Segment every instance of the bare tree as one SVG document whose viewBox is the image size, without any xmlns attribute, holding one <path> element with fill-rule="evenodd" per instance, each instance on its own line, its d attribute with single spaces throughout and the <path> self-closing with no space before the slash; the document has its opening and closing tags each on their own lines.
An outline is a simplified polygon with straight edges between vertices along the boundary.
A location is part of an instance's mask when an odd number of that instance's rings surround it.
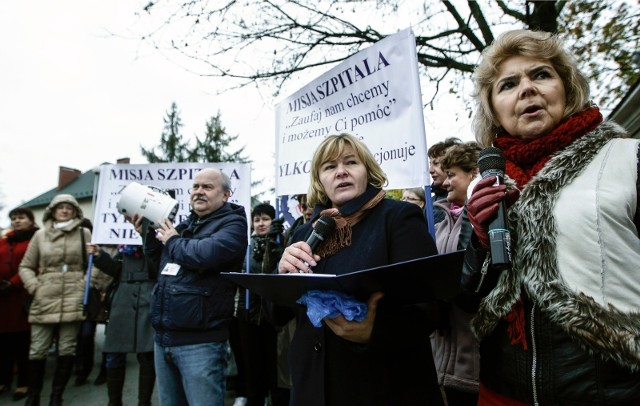
<svg viewBox="0 0 640 406">
<path fill-rule="evenodd" d="M 595 99 L 604 108 L 611 108 L 638 78 L 639 72 L 630 62 L 640 40 L 640 7 L 637 3 L 612 0 L 554 1 L 501 1 L 493 0 L 467 1 L 343 0 L 228 0 L 221 1 L 190 0 L 151 0 L 140 13 L 142 22 L 161 21 L 157 26 L 144 25 L 142 38 L 163 51 L 171 50 L 192 61 L 202 63 L 199 73 L 228 79 L 229 88 L 255 84 L 277 96 L 284 89 L 286 84 L 304 71 L 306 75 L 318 74 L 363 48 L 410 25 L 416 36 L 417 51 L 423 83 L 431 84 L 429 93 L 424 93 L 431 105 L 442 90 L 462 96 L 470 92 L 462 85 L 470 76 L 482 51 L 498 33 L 515 28 L 529 28 L 560 32 L 581 58 L 582 67 L 591 76 Z"/>
</svg>

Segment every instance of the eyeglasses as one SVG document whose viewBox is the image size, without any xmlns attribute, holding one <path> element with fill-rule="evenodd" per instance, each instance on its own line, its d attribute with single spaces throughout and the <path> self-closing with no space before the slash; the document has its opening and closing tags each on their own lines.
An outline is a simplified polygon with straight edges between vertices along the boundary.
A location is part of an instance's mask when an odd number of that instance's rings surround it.
<svg viewBox="0 0 640 406">
<path fill-rule="evenodd" d="M 421 199 L 412 197 L 404 197 L 400 199 L 402 200 L 401 201 L 417 202 L 421 201 Z"/>
</svg>

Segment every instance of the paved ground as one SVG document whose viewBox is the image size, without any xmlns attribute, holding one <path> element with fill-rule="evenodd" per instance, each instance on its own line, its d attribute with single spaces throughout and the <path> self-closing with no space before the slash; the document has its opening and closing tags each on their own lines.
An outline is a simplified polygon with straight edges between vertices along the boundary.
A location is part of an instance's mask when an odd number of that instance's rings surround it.
<svg viewBox="0 0 640 406">
<path fill-rule="evenodd" d="M 74 386 L 74 375 L 71 379 L 63 397 L 65 406 L 104 406 L 108 405 L 108 397 L 106 384 L 96 386 L 92 383 L 99 372 L 99 360 L 101 360 L 101 355 L 104 338 L 104 325 L 99 325 L 96 334 L 96 363 L 87 383 L 79 387 Z M 126 382 L 123 392 L 123 400 L 124 406 L 137 406 L 137 388 L 138 364 L 135 355 L 131 354 L 127 356 Z M 48 359 L 43 391 L 40 403 L 47 406 L 51 389 L 51 382 L 53 375 L 54 366 L 53 357 Z M 24 405 L 24 400 L 14 402 L 11 397 L 12 392 L 0 394 L 0 405 L 5 406 Z M 152 405 L 159 405 L 156 389 L 152 399 Z M 228 398 L 225 404 L 228 406 L 233 405 L 233 397 L 230 392 Z"/>
</svg>

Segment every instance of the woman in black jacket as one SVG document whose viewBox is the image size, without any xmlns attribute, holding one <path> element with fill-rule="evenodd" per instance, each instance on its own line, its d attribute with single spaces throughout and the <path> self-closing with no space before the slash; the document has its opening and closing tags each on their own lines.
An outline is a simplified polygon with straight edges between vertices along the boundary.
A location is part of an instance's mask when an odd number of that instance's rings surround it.
<svg viewBox="0 0 640 406">
<path fill-rule="evenodd" d="M 428 336 L 433 329 L 429 314 L 430 306 L 424 304 L 400 307 L 387 304 L 379 291 L 367 299 L 368 314 L 362 322 L 348 321 L 342 316 L 325 319 L 319 329 L 311 324 L 302 306 L 297 308 L 297 325 L 289 354 L 293 384 L 291 406 L 390 405 L 442 405 Z M 382 188 L 387 182 L 386 176 L 364 144 L 350 134 L 328 136 L 317 149 L 312 160 L 311 181 L 308 201 L 315 209 L 312 219 L 293 234 L 293 244 L 286 248 L 279 266 L 279 273 L 306 272 L 341 274 L 436 254 L 436 247 L 425 226 L 423 215 L 418 205 L 386 198 Z M 330 215 L 336 220 L 337 230 L 313 252 L 306 242 L 319 215 Z"/>
<path fill-rule="evenodd" d="M 288 390 L 281 394 L 277 387 L 277 330 L 268 318 L 266 303 L 260 296 L 241 288 L 237 292 L 237 302 L 236 313 L 230 329 L 230 343 L 233 350 L 238 372 L 235 384 L 236 398 L 246 398 L 246 406 L 264 406 L 266 397 L 270 396 L 272 405 L 277 406 L 288 403 Z M 276 240 L 277 233 L 271 233 L 275 212 L 274 207 L 266 203 L 255 205 L 251 213 L 253 233 L 250 242 L 250 251 L 249 270 L 245 261 L 243 273 L 272 273 L 282 253 L 282 247 Z"/>
<path fill-rule="evenodd" d="M 155 284 L 155 273 L 150 269 L 143 255 L 142 246 L 122 245 L 118 247 L 118 252 L 113 258 L 97 245 L 88 244 L 88 252 L 94 255 L 94 264 L 117 281 L 118 285 L 113 296 L 103 351 L 106 355 L 107 385 L 110 406 L 121 406 L 126 367 L 126 353 L 136 353 L 139 364 L 138 395 L 140 406 L 150 405 L 155 381 L 153 330 L 149 316 L 149 306 L 152 290 Z"/>
</svg>

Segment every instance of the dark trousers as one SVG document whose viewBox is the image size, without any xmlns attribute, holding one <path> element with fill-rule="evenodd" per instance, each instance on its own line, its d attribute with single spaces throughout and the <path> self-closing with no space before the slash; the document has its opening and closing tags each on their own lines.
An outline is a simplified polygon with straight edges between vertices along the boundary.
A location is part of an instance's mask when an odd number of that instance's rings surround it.
<svg viewBox="0 0 640 406">
<path fill-rule="evenodd" d="M 238 390 L 236 396 L 246 396 L 251 404 L 254 400 L 259 404 L 263 404 L 271 389 L 276 388 L 276 330 L 271 324 L 265 323 L 258 325 L 237 318 L 237 337 L 233 337 L 237 340 L 236 346 L 239 350 L 237 354 L 234 349 L 234 355 L 238 370 Z"/>
<path fill-rule="evenodd" d="M 16 387 L 27 387 L 28 377 L 27 371 L 28 367 L 28 361 L 30 342 L 30 331 L 26 331 L 5 333 L 0 333 L 0 385 L 5 385 L 10 388 L 13 378 L 13 374 L 14 364 L 17 368 L 17 382 Z"/>
<path fill-rule="evenodd" d="M 127 353 L 106 353 L 106 368 L 111 369 L 122 367 L 126 366 L 126 359 Z M 136 355 L 139 365 L 144 368 L 154 369 L 154 355 L 153 350 L 149 352 L 137 353 Z"/>
<path fill-rule="evenodd" d="M 78 336 L 76 348 L 75 367 L 76 375 L 82 377 L 88 377 L 92 370 L 94 363 L 95 341 L 95 337 L 97 325 L 95 321 L 86 320 L 82 322 Z"/>
<path fill-rule="evenodd" d="M 450 406 L 473 406 L 477 405 L 478 401 L 478 393 L 471 393 L 465 392 L 450 388 L 445 387 L 444 390 L 446 396 L 447 404 Z"/>
</svg>

